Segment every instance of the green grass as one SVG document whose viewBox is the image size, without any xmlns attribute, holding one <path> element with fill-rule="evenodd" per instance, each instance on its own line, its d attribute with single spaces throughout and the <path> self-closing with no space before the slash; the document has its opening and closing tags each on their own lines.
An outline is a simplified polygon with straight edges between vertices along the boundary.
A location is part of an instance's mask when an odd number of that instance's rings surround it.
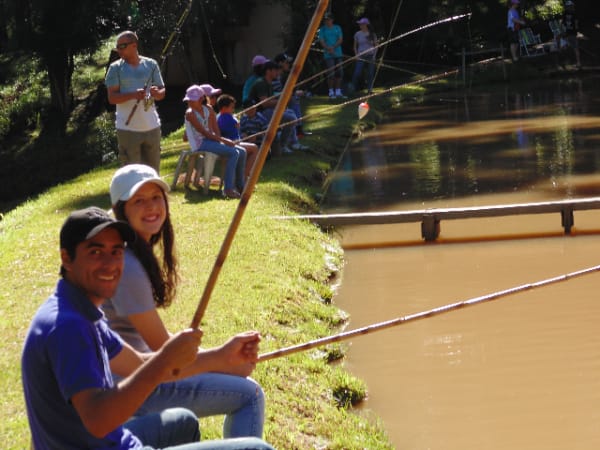
<svg viewBox="0 0 600 450">
<path fill-rule="evenodd" d="M 343 264 L 343 253 L 335 239 L 308 222 L 276 220 L 274 216 L 314 212 L 319 208 L 314 199 L 322 190 L 325 176 L 347 143 L 356 125 L 356 104 L 319 115 L 305 125 L 316 133 L 304 140 L 314 151 L 268 160 L 251 198 L 213 292 L 201 325 L 204 331 L 203 346 L 217 345 L 233 334 L 250 328 L 262 333 L 261 353 L 338 333 L 348 317 L 336 307 L 333 288 L 329 285 L 333 272 L 331 261 L 340 269 Z M 0 222 L 0 278 L 4 281 L 0 294 L 0 331 L 4 341 L 0 362 L 2 391 L 0 414 L 0 436 L 5 448 L 27 449 L 29 436 L 20 381 L 20 351 L 30 319 L 40 304 L 52 291 L 58 277 L 59 260 L 58 231 L 67 214 L 74 209 L 92 205 L 109 208 L 108 184 L 116 166 L 111 163 L 53 188 L 7 212 Z M 344 345 L 336 345 L 294 354 L 260 363 L 253 375 L 265 389 L 267 401 L 265 439 L 280 449 L 391 449 L 380 422 L 352 411 L 350 406 L 366 396 L 367 386 L 345 371 L 343 363 L 328 363 L 343 358 Z M 172 332 L 188 327 L 237 205 L 235 201 L 222 200 L 215 191 L 206 197 L 198 190 L 179 187 L 169 197 L 174 224 L 181 276 L 176 303 L 160 313 Z M 170 182 L 179 153 L 180 132 L 165 138 L 161 174 Z M 203 439 L 221 437 L 222 417 L 200 419 Z M 329 104 L 326 99 L 313 98 L 307 106 L 307 113 L 324 110 Z"/>
</svg>

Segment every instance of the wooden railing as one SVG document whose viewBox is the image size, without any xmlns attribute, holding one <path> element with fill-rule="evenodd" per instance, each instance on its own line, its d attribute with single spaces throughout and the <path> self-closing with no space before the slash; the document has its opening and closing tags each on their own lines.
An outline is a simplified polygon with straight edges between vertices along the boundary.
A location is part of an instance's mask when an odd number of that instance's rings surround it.
<svg viewBox="0 0 600 450">
<path fill-rule="evenodd" d="M 566 234 L 569 234 L 574 224 L 574 211 L 600 209 L 600 197 L 586 199 L 577 199 L 549 202 L 485 206 L 458 208 L 440 208 L 404 211 L 311 215 L 289 216 L 279 216 L 280 219 L 301 219 L 308 220 L 323 227 L 332 227 L 354 225 L 365 225 L 421 222 L 421 236 L 427 241 L 434 241 L 439 237 L 441 220 L 448 220 L 478 218 L 551 213 L 561 213 L 561 224 Z"/>
</svg>

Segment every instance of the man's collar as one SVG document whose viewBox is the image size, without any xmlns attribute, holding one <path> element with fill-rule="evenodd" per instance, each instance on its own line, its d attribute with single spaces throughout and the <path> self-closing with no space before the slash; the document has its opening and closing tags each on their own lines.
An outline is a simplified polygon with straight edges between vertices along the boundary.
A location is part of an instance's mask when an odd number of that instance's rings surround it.
<svg viewBox="0 0 600 450">
<path fill-rule="evenodd" d="M 87 296 L 84 291 L 69 281 L 63 278 L 64 279 L 59 280 L 56 290 L 57 296 L 65 300 L 76 310 L 89 320 L 95 322 L 103 317 L 103 313 L 97 308 Z"/>
</svg>

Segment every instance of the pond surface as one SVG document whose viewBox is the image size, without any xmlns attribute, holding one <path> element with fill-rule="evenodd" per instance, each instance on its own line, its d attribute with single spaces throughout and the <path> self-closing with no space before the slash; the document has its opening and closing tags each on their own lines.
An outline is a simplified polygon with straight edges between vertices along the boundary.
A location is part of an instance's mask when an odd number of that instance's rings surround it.
<svg viewBox="0 0 600 450">
<path fill-rule="evenodd" d="M 600 272 L 502 297 L 493 301 L 349 340 L 347 367 L 367 383 L 369 395 L 359 413 L 380 416 L 395 446 L 400 449 L 545 449 L 600 449 L 600 303 L 598 296 Z M 349 150 L 332 179 L 323 206 L 324 212 L 385 211 L 523 203 L 600 196 L 600 118 L 600 85 L 598 77 L 494 87 L 494 91 L 454 97 L 445 94 L 419 103 L 403 105 L 389 120 Z M 439 241 L 425 244 L 420 237 L 420 224 L 353 226 L 339 230 L 346 254 L 342 283 L 334 302 L 351 315 L 349 330 L 587 268 L 600 264 L 600 211 L 575 211 L 575 225 L 570 236 L 564 236 L 559 214 L 442 221 Z"/>
</svg>

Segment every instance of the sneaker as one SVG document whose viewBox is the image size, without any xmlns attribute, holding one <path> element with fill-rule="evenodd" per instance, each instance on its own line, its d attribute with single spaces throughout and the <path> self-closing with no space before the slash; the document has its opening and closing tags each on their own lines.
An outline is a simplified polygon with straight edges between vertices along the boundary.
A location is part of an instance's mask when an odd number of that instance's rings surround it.
<svg viewBox="0 0 600 450">
<path fill-rule="evenodd" d="M 281 149 L 281 153 L 285 155 L 286 154 L 292 154 L 293 152 L 293 150 L 286 146 L 283 146 Z"/>
<path fill-rule="evenodd" d="M 335 94 L 332 92 L 329 93 L 329 98 L 332 99 L 336 98 L 335 97 Z"/>
<path fill-rule="evenodd" d="M 295 143 L 297 144 L 293 144 L 291 148 L 294 150 L 299 151 L 306 151 L 310 149 L 308 146 L 303 145 L 299 143 Z"/>
<path fill-rule="evenodd" d="M 313 133 L 307 130 L 303 130 L 305 129 L 301 126 L 299 126 L 296 131 L 298 139 L 299 138 L 306 136 L 314 134 Z"/>
<path fill-rule="evenodd" d="M 230 190 L 224 190 L 223 192 L 223 196 L 227 199 L 239 199 L 241 198 L 241 194 L 236 190 L 232 189 Z"/>
</svg>

